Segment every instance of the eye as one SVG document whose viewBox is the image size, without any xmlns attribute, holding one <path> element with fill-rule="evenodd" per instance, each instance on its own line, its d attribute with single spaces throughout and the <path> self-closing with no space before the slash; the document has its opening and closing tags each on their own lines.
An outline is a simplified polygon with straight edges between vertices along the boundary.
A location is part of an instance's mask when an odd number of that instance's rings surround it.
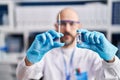
<svg viewBox="0 0 120 80">
<path fill-rule="evenodd" d="M 66 22 L 61 22 L 61 25 L 65 26 L 66 24 Z"/>
<path fill-rule="evenodd" d="M 76 24 L 72 21 L 73 22 L 70 22 L 71 27 L 72 26 Z"/>
</svg>

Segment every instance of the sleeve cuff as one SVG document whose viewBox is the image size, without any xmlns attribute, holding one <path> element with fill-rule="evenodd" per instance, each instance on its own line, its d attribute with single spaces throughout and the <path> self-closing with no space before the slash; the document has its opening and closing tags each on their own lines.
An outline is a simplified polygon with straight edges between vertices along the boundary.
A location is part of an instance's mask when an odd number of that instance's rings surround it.
<svg viewBox="0 0 120 80">
<path fill-rule="evenodd" d="M 26 58 L 24 58 L 21 63 L 21 66 L 25 69 L 29 69 L 33 67 L 35 65 L 27 66 L 26 67 L 25 59 Z"/>
<path fill-rule="evenodd" d="M 113 63 L 109 63 L 103 60 L 102 64 L 103 64 L 104 67 L 114 67 L 119 65 L 120 63 L 120 61 L 118 57 L 116 55 L 115 57 L 115 61 Z"/>
</svg>

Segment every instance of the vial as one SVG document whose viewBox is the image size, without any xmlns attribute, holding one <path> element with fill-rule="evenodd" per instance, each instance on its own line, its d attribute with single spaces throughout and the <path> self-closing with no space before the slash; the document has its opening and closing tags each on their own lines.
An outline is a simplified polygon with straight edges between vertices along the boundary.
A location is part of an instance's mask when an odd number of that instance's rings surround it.
<svg viewBox="0 0 120 80">
<path fill-rule="evenodd" d="M 78 33 L 76 38 L 77 40 L 76 39 L 77 43 L 77 44 L 81 44 L 82 42 L 82 38 L 81 33 Z"/>
</svg>

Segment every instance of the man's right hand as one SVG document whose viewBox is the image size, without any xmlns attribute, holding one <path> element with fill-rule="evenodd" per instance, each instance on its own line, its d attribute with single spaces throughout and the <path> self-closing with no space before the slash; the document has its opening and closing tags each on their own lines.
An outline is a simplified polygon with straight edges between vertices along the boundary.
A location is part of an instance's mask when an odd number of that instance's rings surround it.
<svg viewBox="0 0 120 80">
<path fill-rule="evenodd" d="M 50 50 L 54 48 L 60 47 L 64 46 L 64 43 L 59 43 L 61 42 L 55 41 L 55 40 L 63 36 L 63 34 L 61 33 L 59 33 L 54 30 L 50 30 L 46 32 L 41 34 L 38 34 L 30 47 L 27 51 L 27 55 L 26 56 L 27 60 L 33 64 L 39 62 L 45 54 L 46 53 Z"/>
</svg>

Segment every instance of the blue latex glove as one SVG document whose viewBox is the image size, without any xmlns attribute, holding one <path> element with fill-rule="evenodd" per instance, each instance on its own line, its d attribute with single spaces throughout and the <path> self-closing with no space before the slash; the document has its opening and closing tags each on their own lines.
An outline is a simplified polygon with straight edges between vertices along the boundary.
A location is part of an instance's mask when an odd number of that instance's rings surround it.
<svg viewBox="0 0 120 80">
<path fill-rule="evenodd" d="M 34 64 L 35 63 L 40 61 L 45 54 L 46 53 L 50 50 L 54 48 L 60 47 L 64 46 L 64 43 L 61 43 L 57 41 L 53 41 L 56 40 L 56 39 L 61 37 L 64 35 L 61 33 L 59 33 L 54 30 L 48 30 L 50 31 L 37 35 L 35 39 L 30 47 L 27 52 L 27 58 L 30 62 Z"/>
<path fill-rule="evenodd" d="M 118 48 L 113 45 L 105 38 L 104 34 L 103 34 L 99 32 L 94 31 L 92 32 L 89 31 L 84 29 L 79 29 L 81 30 L 77 30 L 77 32 L 82 34 L 82 39 L 83 37 L 82 41 L 84 41 L 80 44 L 77 44 L 77 47 L 82 48 L 86 48 L 94 51 L 98 53 L 102 59 L 103 58 L 105 60 L 112 60 L 113 59 L 115 55 L 118 50 Z"/>
</svg>

